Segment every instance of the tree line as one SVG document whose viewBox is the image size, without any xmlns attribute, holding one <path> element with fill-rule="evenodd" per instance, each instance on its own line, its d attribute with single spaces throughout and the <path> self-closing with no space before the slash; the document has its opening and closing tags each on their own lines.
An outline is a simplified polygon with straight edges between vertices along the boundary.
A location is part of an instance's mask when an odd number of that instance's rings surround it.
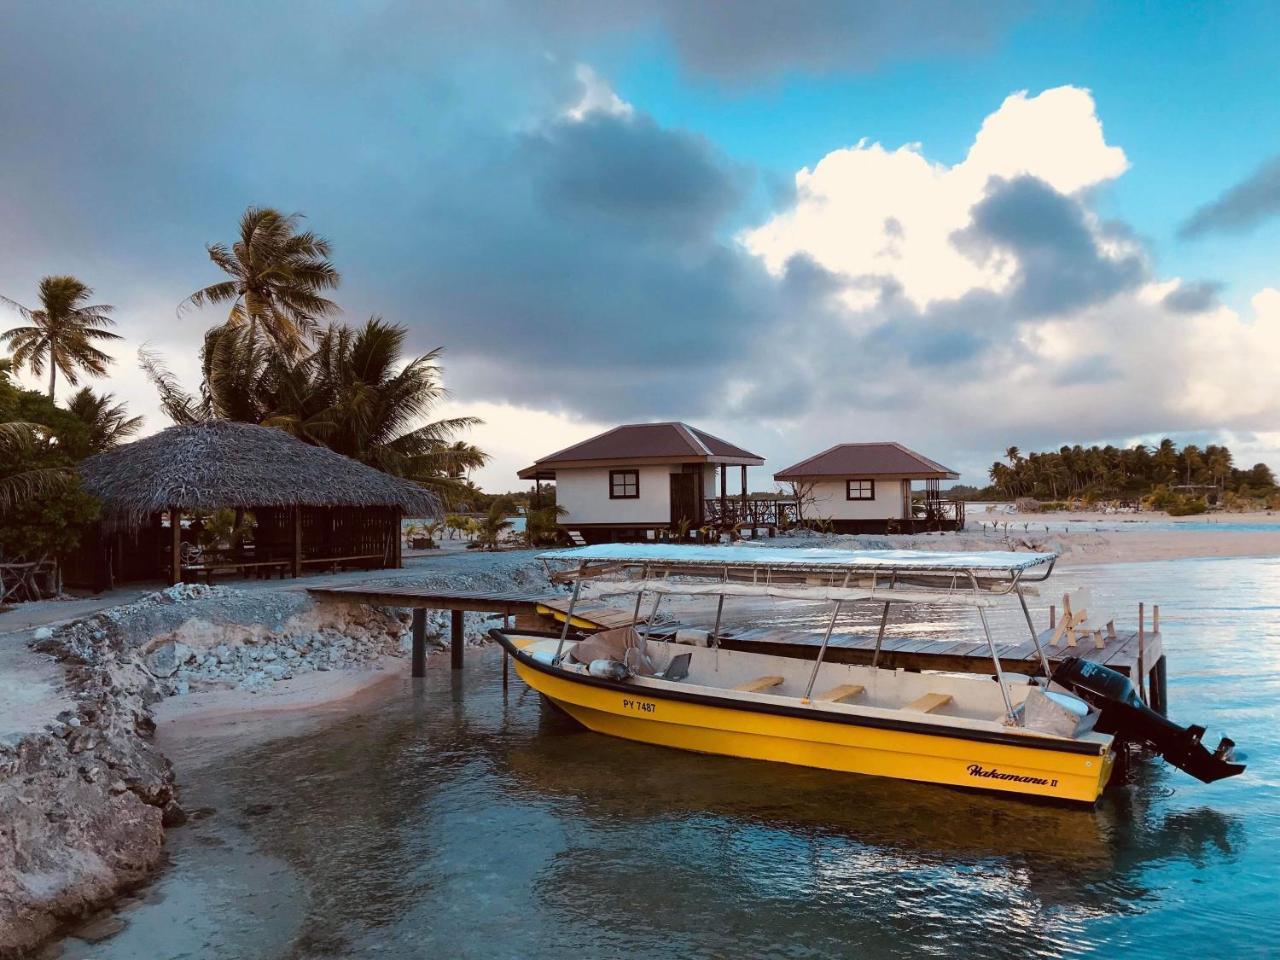
<svg viewBox="0 0 1280 960">
<path fill-rule="evenodd" d="M 1062 446 L 1058 451 L 1023 453 L 1016 445 L 1007 448 L 1004 461 L 994 461 L 989 472 L 991 487 L 977 495 L 992 494 L 1006 498 L 1029 497 L 1043 500 L 1096 499 L 1138 500 L 1152 496 L 1161 488 L 1167 491 L 1182 487 L 1181 495 L 1200 499 L 1218 492 L 1248 498 L 1269 497 L 1276 493 L 1276 479 L 1268 465 L 1259 463 L 1247 469 L 1236 468 L 1231 450 L 1223 445 L 1186 445 L 1180 448 L 1168 437 L 1151 446 L 1140 444 L 1125 448 L 1113 446 Z"/>
</svg>

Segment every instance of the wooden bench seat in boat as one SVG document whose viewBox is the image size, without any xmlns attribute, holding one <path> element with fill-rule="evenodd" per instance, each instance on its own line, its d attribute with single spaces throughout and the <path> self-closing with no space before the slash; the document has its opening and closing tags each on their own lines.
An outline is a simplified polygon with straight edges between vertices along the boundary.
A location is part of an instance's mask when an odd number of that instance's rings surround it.
<svg viewBox="0 0 1280 960">
<path fill-rule="evenodd" d="M 927 693 L 903 707 L 902 709 L 928 713 L 933 712 L 949 704 L 953 699 L 952 695 L 939 693 Z"/>
<path fill-rule="evenodd" d="M 731 689 L 740 692 L 758 693 L 781 684 L 784 678 L 780 676 L 764 676 L 752 680 L 734 687 Z"/>
<path fill-rule="evenodd" d="M 821 702 L 831 702 L 838 703 L 858 697 L 864 692 L 865 686 L 857 684 L 844 684 L 836 687 L 814 697 L 814 701 Z"/>
</svg>

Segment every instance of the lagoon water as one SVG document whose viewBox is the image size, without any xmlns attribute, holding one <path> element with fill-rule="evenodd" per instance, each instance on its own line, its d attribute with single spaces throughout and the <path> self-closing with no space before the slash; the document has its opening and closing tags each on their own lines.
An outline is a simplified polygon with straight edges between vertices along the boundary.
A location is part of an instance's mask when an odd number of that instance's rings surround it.
<svg viewBox="0 0 1280 960">
<path fill-rule="evenodd" d="M 436 668 L 418 688 L 406 679 L 391 699 L 321 721 L 270 721 L 278 737 L 232 747 L 225 737 L 164 745 L 176 759 L 193 822 L 172 832 L 170 869 L 121 912 L 125 931 L 95 947 L 67 940 L 49 956 L 114 958 L 745 957 L 1273 957 L 1280 954 L 1280 559 L 1178 561 L 1061 571 L 1054 586 L 1093 585 L 1096 607 L 1126 611 L 1139 600 L 1161 602 L 1173 717 L 1234 736 L 1250 765 L 1243 777 L 1207 786 L 1152 760 L 1092 810 L 1065 809 L 942 788 L 680 753 L 591 735 L 544 704 L 514 676 L 504 692 L 497 649 L 476 650 L 460 678 Z"/>
</svg>

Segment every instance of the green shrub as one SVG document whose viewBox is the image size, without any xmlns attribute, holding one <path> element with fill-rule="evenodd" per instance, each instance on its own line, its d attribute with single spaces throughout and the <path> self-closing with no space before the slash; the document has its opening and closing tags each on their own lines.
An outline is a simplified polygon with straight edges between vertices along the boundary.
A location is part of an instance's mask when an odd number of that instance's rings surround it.
<svg viewBox="0 0 1280 960">
<path fill-rule="evenodd" d="M 1208 510 L 1207 505 L 1203 499 L 1179 497 L 1176 502 L 1170 505 L 1167 509 L 1168 515 L 1176 517 L 1204 514 Z"/>
</svg>

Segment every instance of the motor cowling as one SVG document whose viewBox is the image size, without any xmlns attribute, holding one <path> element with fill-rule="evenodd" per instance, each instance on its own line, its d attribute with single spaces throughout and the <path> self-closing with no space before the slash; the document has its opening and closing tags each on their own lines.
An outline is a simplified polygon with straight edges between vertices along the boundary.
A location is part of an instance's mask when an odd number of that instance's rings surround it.
<svg viewBox="0 0 1280 960">
<path fill-rule="evenodd" d="M 1070 657 L 1063 660 L 1053 674 L 1052 680 L 1097 708 L 1100 716 L 1094 728 L 1099 732 L 1113 734 L 1119 741 L 1143 745 L 1157 752 L 1168 762 L 1206 783 L 1238 775 L 1244 771 L 1246 765 L 1234 762 L 1234 742 L 1224 735 L 1212 753 L 1201 742 L 1206 728 L 1194 725 L 1181 727 L 1151 709 L 1141 701 L 1129 677 L 1097 663 L 1079 658 Z"/>
</svg>

